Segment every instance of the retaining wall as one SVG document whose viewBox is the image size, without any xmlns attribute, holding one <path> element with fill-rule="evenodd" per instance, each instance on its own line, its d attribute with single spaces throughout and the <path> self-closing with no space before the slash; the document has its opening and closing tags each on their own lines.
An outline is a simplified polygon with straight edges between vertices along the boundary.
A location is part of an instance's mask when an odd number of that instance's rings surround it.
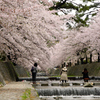
<svg viewBox="0 0 100 100">
<path fill-rule="evenodd" d="M 2 62 L 4 61 L 0 61 L 0 83 L 5 84 L 12 81 L 18 81 L 19 79 L 19 77 L 24 77 L 22 76 L 27 77 L 28 77 L 28 73 L 23 67 L 19 66 L 15 66 L 9 61 L 5 62 L 7 61 Z"/>
<path fill-rule="evenodd" d="M 87 69 L 89 73 L 89 76 L 100 76 L 100 63 L 95 62 L 95 63 L 86 64 L 78 65 L 72 67 L 68 67 L 68 75 L 71 76 L 82 76 L 82 71 L 85 69 L 83 68 L 87 68 Z"/>
</svg>

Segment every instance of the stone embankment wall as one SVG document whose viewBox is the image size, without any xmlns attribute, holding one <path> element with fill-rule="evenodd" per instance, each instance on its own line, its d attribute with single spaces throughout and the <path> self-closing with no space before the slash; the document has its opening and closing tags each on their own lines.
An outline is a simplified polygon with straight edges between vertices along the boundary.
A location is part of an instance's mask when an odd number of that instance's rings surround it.
<svg viewBox="0 0 100 100">
<path fill-rule="evenodd" d="M 18 66 L 15 66 L 9 61 L 6 62 L 5 60 L 5 62 L 1 61 L 0 62 L 0 83 L 5 84 L 12 81 L 18 81 L 18 78 L 21 77 L 28 77 L 28 72 L 24 69 L 26 68 L 21 67 L 17 65 Z"/>
<path fill-rule="evenodd" d="M 16 81 L 17 77 L 18 78 L 16 73 L 15 72 L 13 65 L 11 62 L 4 62 L 0 61 L 0 82 L 4 84 L 6 84 L 8 82 L 12 81 Z"/>
<path fill-rule="evenodd" d="M 84 64 L 78 65 L 71 67 L 67 67 L 68 71 L 68 76 L 82 76 L 82 71 L 85 69 L 83 68 L 87 68 L 87 69 L 89 73 L 89 76 L 100 76 L 100 63 L 94 62 L 96 63 Z M 54 76 L 59 75 L 60 75 L 61 69 L 62 68 L 59 68 L 55 69 L 51 69 L 49 72 L 50 75 L 56 75 Z"/>
<path fill-rule="evenodd" d="M 93 63 L 87 64 L 77 65 L 72 67 L 68 67 L 68 75 L 71 76 L 82 76 L 82 71 L 85 69 L 83 68 L 87 68 L 87 69 L 89 73 L 89 76 L 100 76 L 100 63 L 95 62 Z"/>
</svg>

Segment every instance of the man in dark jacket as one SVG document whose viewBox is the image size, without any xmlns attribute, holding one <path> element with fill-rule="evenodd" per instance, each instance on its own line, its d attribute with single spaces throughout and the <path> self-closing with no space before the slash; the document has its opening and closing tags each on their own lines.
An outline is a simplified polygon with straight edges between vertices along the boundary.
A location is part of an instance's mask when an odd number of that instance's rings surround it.
<svg viewBox="0 0 100 100">
<path fill-rule="evenodd" d="M 36 84 L 36 79 L 37 69 L 37 65 L 39 64 L 35 63 L 34 62 L 34 66 L 32 66 L 31 70 L 32 76 L 32 80 L 33 84 Z"/>
</svg>

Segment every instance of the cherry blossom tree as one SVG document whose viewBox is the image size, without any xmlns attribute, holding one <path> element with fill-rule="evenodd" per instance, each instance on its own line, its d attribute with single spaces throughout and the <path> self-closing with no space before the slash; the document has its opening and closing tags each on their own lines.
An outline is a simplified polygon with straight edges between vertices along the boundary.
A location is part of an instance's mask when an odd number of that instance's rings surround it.
<svg viewBox="0 0 100 100">
<path fill-rule="evenodd" d="M 45 70 L 50 67 L 52 67 L 51 56 L 50 57 L 51 53 L 50 51 L 51 49 L 50 47 L 54 46 L 57 42 L 58 44 L 60 40 L 65 37 L 66 34 L 61 30 L 63 30 L 61 26 L 63 25 L 63 21 L 61 21 L 59 15 L 58 17 L 55 15 L 52 14 L 52 12 L 48 11 L 47 7 L 43 6 L 40 2 L 33 0 L 24 0 L 20 1 L 18 0 L 14 1 L 8 0 L 10 1 L 2 0 L 0 4 L 1 4 L 1 8 L 0 13 L 1 11 L 0 20 L 0 32 L 1 30 L 0 38 L 1 42 L 0 40 L 1 47 L 0 49 L 5 52 L 11 61 L 16 64 L 19 64 L 26 67 L 31 68 L 31 67 L 35 61 L 36 62 L 40 64 L 38 65 L 44 70 Z M 55 17 L 55 16 L 56 16 L 56 20 Z"/>
<path fill-rule="evenodd" d="M 52 68 L 58 65 L 61 65 L 64 61 L 68 62 L 70 60 L 74 63 L 79 57 L 84 55 L 84 50 L 87 55 L 93 52 L 94 52 L 94 56 L 95 54 L 100 52 L 99 35 L 100 31 L 99 27 L 99 23 L 100 19 L 99 20 L 100 15 L 100 11 L 98 11 L 98 14 L 93 19 L 89 27 L 84 27 L 73 29 L 68 29 L 66 26 L 66 20 L 68 20 L 73 16 L 72 14 L 64 15 L 58 15 L 60 16 L 55 15 L 55 11 L 51 11 L 50 12 L 49 7 L 53 5 L 52 1 L 47 2 L 47 0 L 4 0 L 0 1 L 0 51 L 6 52 L 5 53 L 10 61 L 11 60 L 14 64 L 18 64 L 24 67 L 26 67 L 30 70 L 31 66 L 36 62 L 38 63 L 40 68 L 47 71 L 49 69 L 47 68 Z"/>
</svg>

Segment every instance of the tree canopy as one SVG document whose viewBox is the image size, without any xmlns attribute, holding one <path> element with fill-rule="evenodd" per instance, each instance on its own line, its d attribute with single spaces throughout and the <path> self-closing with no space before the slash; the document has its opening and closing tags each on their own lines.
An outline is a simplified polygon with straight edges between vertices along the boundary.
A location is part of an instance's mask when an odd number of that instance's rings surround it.
<svg viewBox="0 0 100 100">
<path fill-rule="evenodd" d="M 65 14 L 69 14 L 65 12 L 68 12 L 63 10 L 65 9 L 68 10 L 70 10 L 70 13 L 73 9 L 75 12 L 75 16 L 70 19 L 73 20 L 74 27 L 76 28 L 77 27 L 84 26 L 88 26 L 90 22 L 90 18 L 96 15 L 98 11 L 98 8 L 100 8 L 100 2 L 99 2 L 96 0 L 82 0 L 84 1 L 80 0 L 82 2 L 78 2 L 78 0 L 61 0 L 57 2 L 55 2 L 53 6 L 48 9 L 53 10 L 59 10 L 63 12 Z M 69 28 L 72 28 L 72 26 L 68 21 L 67 23 L 69 26 Z"/>
<path fill-rule="evenodd" d="M 66 63 L 71 60 L 74 65 L 75 60 L 80 59 L 80 57 L 87 55 L 87 58 L 90 53 L 93 53 L 93 58 L 95 62 L 96 58 L 97 55 L 100 51 L 100 11 L 99 9 L 94 10 L 94 12 L 98 10 L 96 15 L 94 16 L 96 17 L 91 17 L 91 21 L 90 22 L 89 27 L 83 27 L 80 22 L 76 16 L 75 16 L 77 13 L 80 14 L 76 9 L 75 11 L 75 15 L 72 15 L 71 10 L 63 8 L 64 9 L 60 8 L 55 10 L 50 11 L 49 8 L 52 6 L 56 7 L 52 1 L 48 2 L 47 0 L 4 0 L 0 1 L 0 54 L 2 50 L 6 55 L 7 55 L 8 59 L 12 61 L 13 63 L 18 64 L 24 67 L 26 67 L 30 69 L 34 63 L 35 62 L 37 62 L 40 68 L 40 69 L 48 71 L 48 68 L 52 68 L 58 65 L 60 65 L 65 61 L 67 62 Z M 72 28 L 74 29 L 68 29 L 66 23 L 69 23 L 69 25 L 73 25 L 69 22 L 75 23 L 74 24 Z M 79 24 L 75 22 L 74 22 L 75 18 L 79 21 Z M 78 5 L 74 5 L 78 3 L 71 3 L 76 7 L 80 6 Z M 59 10 L 60 12 L 64 12 L 63 15 L 59 15 Z M 85 22 L 87 24 L 89 16 L 88 17 Z M 80 25 L 82 26 L 78 28 L 74 28 L 79 26 Z M 68 2 L 66 0 L 66 3 L 64 2 L 62 3 L 66 4 Z M 86 14 L 86 11 L 84 9 L 84 13 Z M 92 11 L 90 11 L 91 13 L 92 15 Z M 55 4 L 57 3 L 56 1 Z"/>
</svg>

